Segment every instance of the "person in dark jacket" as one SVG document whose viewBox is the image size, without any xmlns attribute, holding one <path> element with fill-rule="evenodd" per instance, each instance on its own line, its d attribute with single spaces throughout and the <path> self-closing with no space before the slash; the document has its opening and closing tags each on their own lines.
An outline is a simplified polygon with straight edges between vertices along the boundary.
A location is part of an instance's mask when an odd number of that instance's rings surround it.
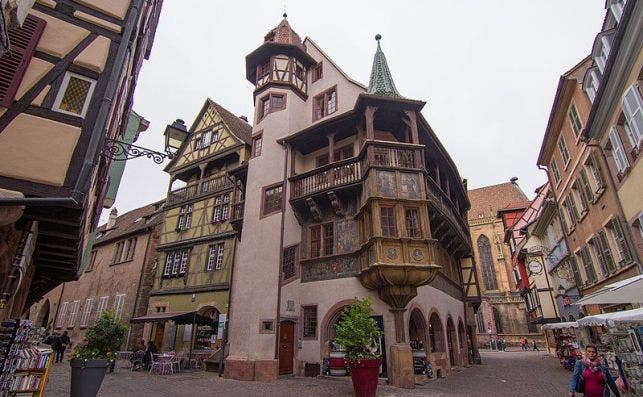
<svg viewBox="0 0 643 397">
<path fill-rule="evenodd" d="M 582 377 L 584 384 L 584 390 L 583 395 L 586 397 L 610 397 L 610 389 L 616 397 L 621 397 L 616 384 L 607 367 L 601 363 L 597 353 L 597 348 L 593 345 L 586 346 L 585 357 L 576 361 L 568 389 L 569 393 L 569 397 L 574 397 L 578 383 Z"/>
<path fill-rule="evenodd" d="M 65 352 L 66 348 L 71 345 L 71 342 L 67 331 L 64 331 L 62 335 L 58 337 L 58 345 L 57 343 L 58 350 L 56 350 L 56 362 L 62 362 Z"/>
<path fill-rule="evenodd" d="M 152 360 L 152 355 L 158 353 L 158 350 L 153 341 L 150 340 L 147 345 L 147 349 L 146 349 L 144 358 L 143 359 L 143 363 L 147 369 L 149 367 Z"/>
</svg>

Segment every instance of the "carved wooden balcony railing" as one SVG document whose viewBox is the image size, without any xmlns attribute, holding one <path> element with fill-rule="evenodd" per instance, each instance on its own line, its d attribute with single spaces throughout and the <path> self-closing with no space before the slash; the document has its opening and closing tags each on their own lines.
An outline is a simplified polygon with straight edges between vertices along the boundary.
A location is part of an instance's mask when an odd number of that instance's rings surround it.
<svg viewBox="0 0 643 397">
<path fill-rule="evenodd" d="M 237 222 L 243 220 L 244 214 L 244 201 L 240 201 L 232 204 L 232 211 L 231 215 L 230 222 Z"/>
<path fill-rule="evenodd" d="M 174 190 L 169 193 L 166 202 L 167 205 L 172 205 L 204 195 L 229 188 L 234 186 L 231 180 L 226 175 L 210 177 L 197 182 Z"/>
<path fill-rule="evenodd" d="M 444 191 L 439 187 L 437 183 L 430 178 L 425 178 L 427 187 L 427 198 L 434 207 L 438 208 L 443 215 L 455 226 L 459 236 L 464 241 L 469 241 L 468 230 L 468 226 L 459 212 L 457 208 Z"/>
<path fill-rule="evenodd" d="M 415 145 L 401 143 L 377 141 L 379 142 L 366 142 L 359 155 L 353 158 L 331 163 L 291 178 L 292 187 L 291 198 L 295 199 L 328 189 L 359 182 L 366 174 L 366 170 L 370 167 L 381 167 L 405 169 L 422 169 L 422 148 Z"/>
</svg>

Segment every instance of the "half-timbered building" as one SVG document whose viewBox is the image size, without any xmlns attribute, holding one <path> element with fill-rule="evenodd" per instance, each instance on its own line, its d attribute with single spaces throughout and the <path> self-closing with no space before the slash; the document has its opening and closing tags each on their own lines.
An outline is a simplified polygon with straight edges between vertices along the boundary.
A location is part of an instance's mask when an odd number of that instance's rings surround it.
<svg viewBox="0 0 643 397">
<path fill-rule="evenodd" d="M 378 40 L 369 87 L 364 86 L 347 76 L 309 37 L 302 41 L 284 16 L 282 22 L 265 36 L 264 43 L 246 57 L 246 77 L 255 87 L 253 95 L 255 106 L 252 154 L 245 171 L 243 225 L 232 284 L 230 324 L 230 354 L 226 359 L 225 374 L 231 378 L 249 380 L 272 380 L 280 374 L 316 372 L 334 347 L 335 326 L 344 308 L 356 297 L 369 297 L 373 303 L 375 320 L 384 333 L 380 346 L 385 357 L 382 371 L 395 386 L 413 388 L 412 347 L 424 347 L 437 375 L 443 377 L 457 367 L 468 365 L 475 350 L 473 312 L 480 300 L 466 216 L 469 205 L 465 181 L 459 176 L 456 166 L 421 113 L 426 102 L 403 97 L 395 87 Z"/>
<path fill-rule="evenodd" d="M 6 281 L 2 287 L 2 318 L 19 315 L 26 301 L 28 306 L 60 283 L 77 277 L 81 263 L 89 259 L 95 229 L 110 185 L 109 172 L 111 159 L 102 155 L 106 139 L 119 139 L 124 133 L 128 123 L 137 79 L 143 60 L 149 57 L 161 6 L 162 0 L 115 0 L 105 1 L 37 0 L 23 24 L 8 31 L 9 49 L 0 60 L 0 280 Z"/>
<path fill-rule="evenodd" d="M 238 235 L 231 222 L 234 214 L 232 204 L 235 187 L 229 173 L 240 168 L 250 156 L 251 128 L 247 122 L 208 98 L 189 131 L 180 119 L 170 127 L 186 132 L 174 158 L 164 170 L 170 174 L 170 182 L 164 210 L 164 222 L 158 247 L 159 259 L 148 307 L 148 325 L 146 339 L 154 340 L 158 347 L 189 349 L 190 342 L 194 337 L 196 348 L 219 346 L 224 331 L 218 328 L 219 321 L 223 324 L 228 313 L 230 281 Z M 200 315 L 211 318 L 214 324 L 194 330 L 189 326 L 177 326 L 171 321 L 161 321 L 177 313 L 196 312 Z M 243 199 L 237 195 L 238 202 Z"/>
</svg>

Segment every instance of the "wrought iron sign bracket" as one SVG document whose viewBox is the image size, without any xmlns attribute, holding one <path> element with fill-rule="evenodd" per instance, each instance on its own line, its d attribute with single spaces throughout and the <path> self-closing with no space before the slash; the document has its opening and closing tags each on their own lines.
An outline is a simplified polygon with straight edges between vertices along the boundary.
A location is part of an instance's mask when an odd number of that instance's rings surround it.
<svg viewBox="0 0 643 397">
<path fill-rule="evenodd" d="M 163 153 L 117 140 L 107 138 L 103 147 L 102 155 L 115 161 L 124 161 L 140 157 L 146 157 L 152 159 L 157 164 L 161 164 L 166 159 L 172 159 L 175 155 L 169 152 Z"/>
</svg>

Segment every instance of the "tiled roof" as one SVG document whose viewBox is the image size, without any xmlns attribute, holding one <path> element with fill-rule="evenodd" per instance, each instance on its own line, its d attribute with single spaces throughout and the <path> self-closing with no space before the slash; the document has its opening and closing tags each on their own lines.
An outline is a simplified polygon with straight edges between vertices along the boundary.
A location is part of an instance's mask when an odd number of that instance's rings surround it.
<svg viewBox="0 0 643 397">
<path fill-rule="evenodd" d="M 264 40 L 282 44 L 287 44 L 294 45 L 299 47 L 303 47 L 303 45 L 300 36 L 293 30 L 289 24 L 287 18 L 287 16 L 284 12 L 282 20 L 277 27 L 273 29 L 265 36 Z"/>
<path fill-rule="evenodd" d="M 381 49 L 380 42 L 381 37 L 378 33 L 375 37 L 377 41 L 377 49 L 374 58 L 369 85 L 367 93 L 374 95 L 399 98 L 402 97 L 396 89 L 393 79 L 387 64 L 386 58 Z"/>
<path fill-rule="evenodd" d="M 245 143 L 250 145 L 252 142 L 252 126 L 248 123 L 212 100 L 208 99 L 211 105 L 214 107 L 230 130 L 230 131 L 245 142 Z"/>
<path fill-rule="evenodd" d="M 96 239 L 94 245 L 100 245 L 119 238 L 126 235 L 141 231 L 146 228 L 152 227 L 161 222 L 162 218 L 160 209 L 165 200 L 163 200 L 135 209 L 117 217 L 114 227 L 106 231 L 107 224 L 103 224 L 96 229 Z"/>
<path fill-rule="evenodd" d="M 496 218 L 498 210 L 507 209 L 514 207 L 519 208 L 524 208 L 528 206 L 530 202 L 527 198 L 524 193 L 516 183 L 509 182 L 470 190 L 469 189 L 468 194 L 471 205 L 468 215 L 469 220 L 473 220 L 492 217 Z M 525 207 L 518 207 L 523 204 Z"/>
</svg>

